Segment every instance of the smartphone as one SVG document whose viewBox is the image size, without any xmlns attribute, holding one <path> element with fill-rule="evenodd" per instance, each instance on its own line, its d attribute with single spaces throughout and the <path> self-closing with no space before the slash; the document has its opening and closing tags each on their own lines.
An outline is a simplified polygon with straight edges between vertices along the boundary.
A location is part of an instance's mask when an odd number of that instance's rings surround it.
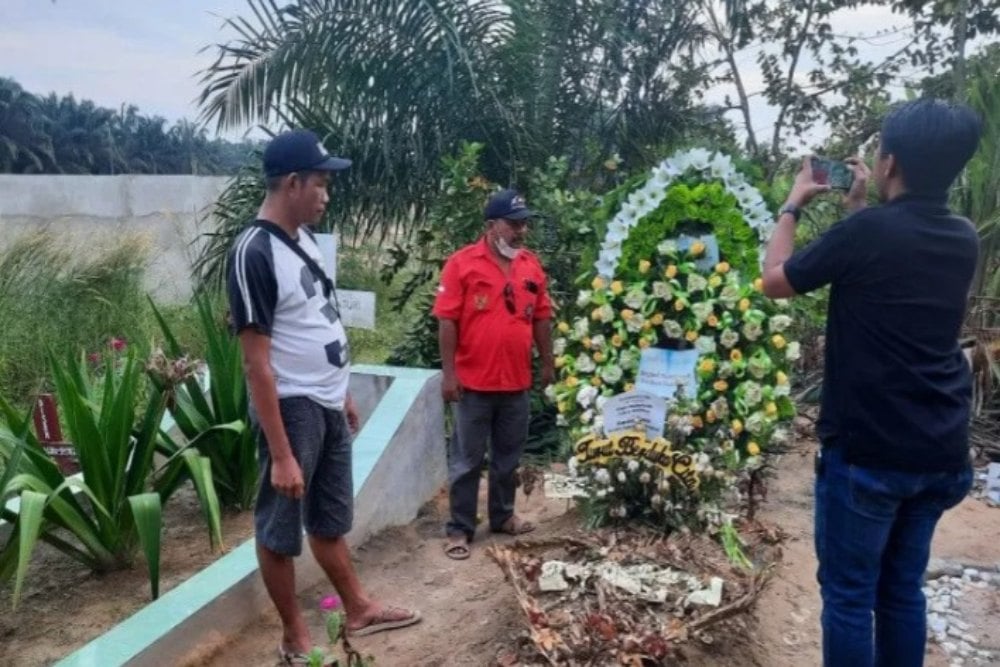
<svg viewBox="0 0 1000 667">
<path fill-rule="evenodd" d="M 832 189 L 841 190 L 846 192 L 850 190 L 853 183 L 854 173 L 846 163 L 822 157 L 814 156 L 810 159 L 814 182 L 821 184 L 828 184 Z"/>
</svg>

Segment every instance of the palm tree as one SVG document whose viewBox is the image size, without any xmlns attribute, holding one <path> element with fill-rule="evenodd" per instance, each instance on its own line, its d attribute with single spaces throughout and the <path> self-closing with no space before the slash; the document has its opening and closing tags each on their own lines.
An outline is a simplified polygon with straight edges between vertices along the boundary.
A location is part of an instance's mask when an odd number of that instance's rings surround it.
<svg viewBox="0 0 1000 667">
<path fill-rule="evenodd" d="M 13 80 L 0 77 L 0 172 L 27 173 L 38 173 L 50 170 L 54 167 L 55 161 L 51 137 L 45 133 L 44 120 L 36 97 L 25 91 Z"/>
</svg>

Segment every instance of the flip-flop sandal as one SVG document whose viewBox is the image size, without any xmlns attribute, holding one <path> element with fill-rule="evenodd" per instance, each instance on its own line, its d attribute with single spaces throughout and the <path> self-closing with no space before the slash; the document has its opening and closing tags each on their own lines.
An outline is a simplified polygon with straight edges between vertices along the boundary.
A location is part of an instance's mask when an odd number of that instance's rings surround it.
<svg viewBox="0 0 1000 667">
<path fill-rule="evenodd" d="M 310 664 L 309 654 L 305 653 L 286 650 L 280 643 L 277 649 L 279 657 L 279 664 L 283 666 L 288 666 L 295 667 L 306 666 Z M 328 655 L 324 653 L 323 662 L 324 667 L 331 666 L 337 664 L 333 656 Z"/>
<path fill-rule="evenodd" d="M 359 628 L 353 629 L 348 629 L 348 635 L 354 637 L 364 636 L 383 631 L 406 627 L 418 623 L 421 619 L 419 612 L 411 611 L 396 607 L 384 607 L 378 616 L 374 617 L 369 623 Z M 389 616 L 393 611 L 405 611 L 410 615 L 404 618 L 394 619 Z"/>
<path fill-rule="evenodd" d="M 444 552 L 447 557 L 454 560 L 464 560 L 469 558 L 471 554 L 471 550 L 467 544 L 455 542 L 445 542 L 443 545 Z"/>
<path fill-rule="evenodd" d="M 495 533 L 517 536 L 525 534 L 536 530 L 536 526 L 531 522 L 526 520 L 511 518 L 505 524 L 498 529 L 491 531 Z"/>
</svg>

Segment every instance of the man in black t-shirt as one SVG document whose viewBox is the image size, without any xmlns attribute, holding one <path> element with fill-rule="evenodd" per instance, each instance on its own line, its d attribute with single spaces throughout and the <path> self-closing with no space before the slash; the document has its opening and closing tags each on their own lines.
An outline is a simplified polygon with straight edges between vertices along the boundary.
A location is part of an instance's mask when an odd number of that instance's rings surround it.
<svg viewBox="0 0 1000 667">
<path fill-rule="evenodd" d="M 826 666 L 922 665 L 926 640 L 926 602 L 921 588 L 935 526 L 944 511 L 964 499 L 972 480 L 968 446 L 972 374 L 957 343 L 978 258 L 978 236 L 971 222 L 950 213 L 946 200 L 949 187 L 976 150 L 981 130 L 979 118 L 967 107 L 924 99 L 900 106 L 884 119 L 873 175 L 882 206 L 865 207 L 869 169 L 857 159 L 848 161 L 856 178 L 844 201 L 850 214 L 807 247 L 793 254 L 795 227 L 801 208 L 829 187 L 815 182 L 808 159 L 803 163 L 767 248 L 763 279 L 766 295 L 783 298 L 831 285 L 827 325 L 825 371 L 818 435 L 821 442 L 815 493 L 815 537 L 823 605 L 823 653 Z"/>
</svg>

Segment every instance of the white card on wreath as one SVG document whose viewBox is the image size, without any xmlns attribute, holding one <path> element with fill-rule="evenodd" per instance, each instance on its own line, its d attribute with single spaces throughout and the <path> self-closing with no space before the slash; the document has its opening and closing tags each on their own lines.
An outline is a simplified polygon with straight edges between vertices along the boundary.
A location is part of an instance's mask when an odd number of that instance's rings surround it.
<svg viewBox="0 0 1000 667">
<path fill-rule="evenodd" d="M 615 433 L 634 429 L 639 425 L 645 428 L 647 436 L 650 440 L 662 436 L 666 419 L 667 407 L 667 401 L 657 396 L 635 390 L 611 397 L 605 403 L 603 409 L 603 422 L 605 434 L 610 435 Z"/>
<path fill-rule="evenodd" d="M 681 350 L 673 350 L 653 348 L 645 348 L 641 354 L 636 389 L 671 401 L 675 400 L 679 391 L 689 398 L 693 398 L 697 391 L 696 367 L 700 354 L 697 349 Z"/>
</svg>

